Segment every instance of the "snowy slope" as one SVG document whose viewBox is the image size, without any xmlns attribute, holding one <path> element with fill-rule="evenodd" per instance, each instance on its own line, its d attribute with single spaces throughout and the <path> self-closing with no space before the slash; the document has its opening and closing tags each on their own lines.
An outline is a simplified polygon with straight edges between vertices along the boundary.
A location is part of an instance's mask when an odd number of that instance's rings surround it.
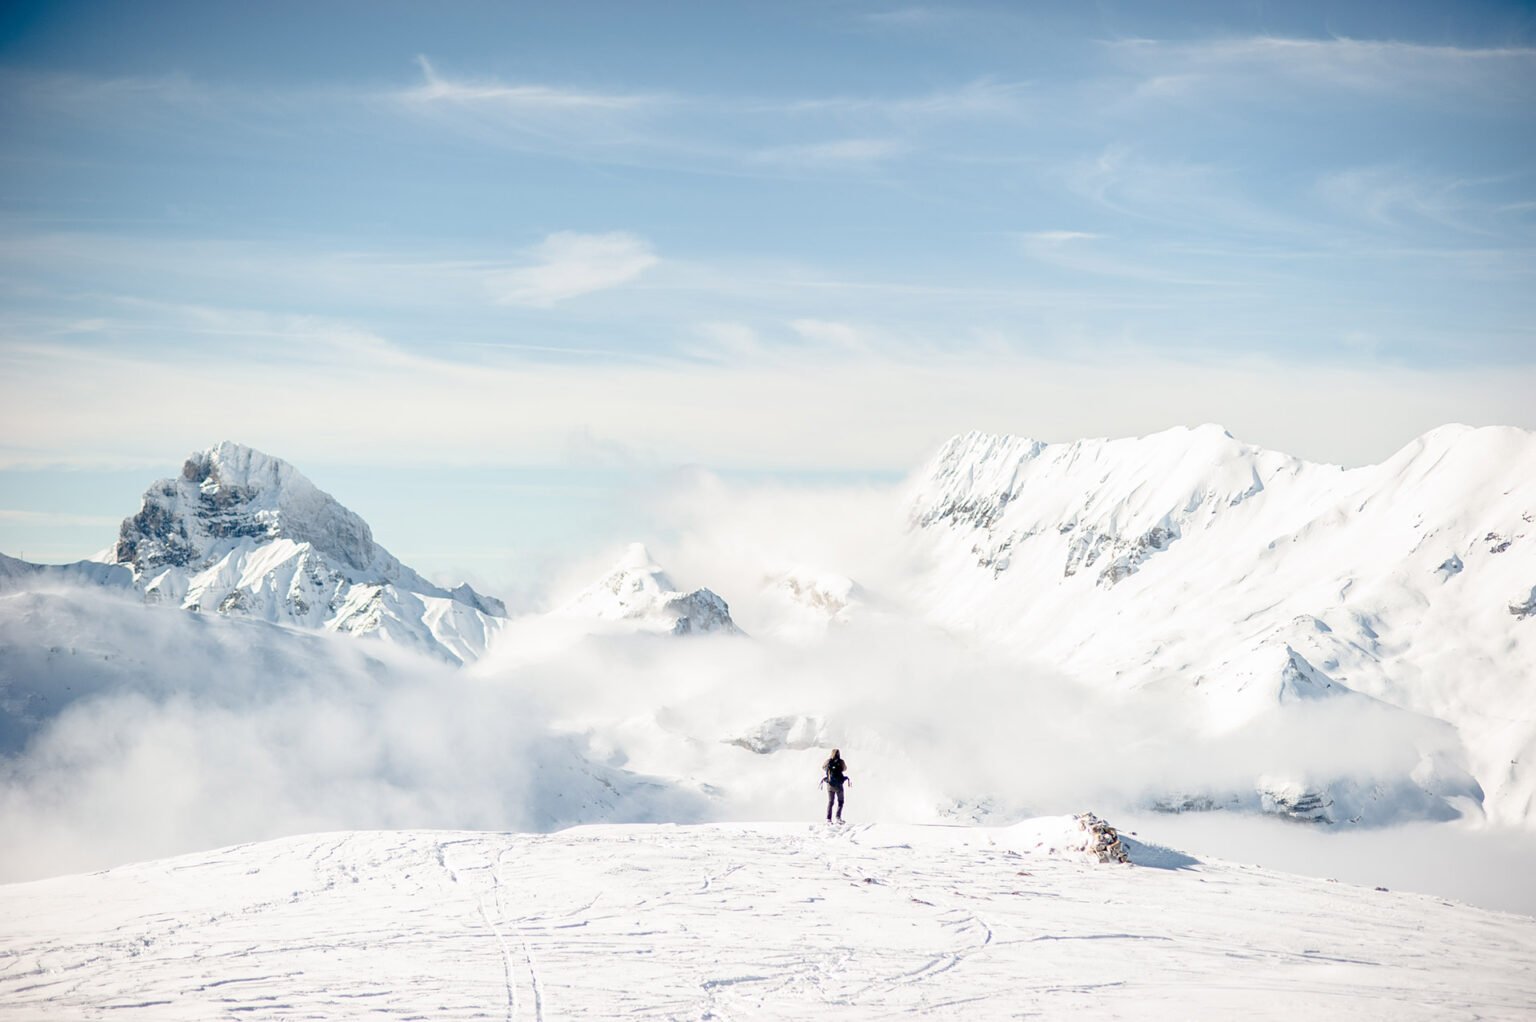
<svg viewBox="0 0 1536 1022">
<path fill-rule="evenodd" d="M 252 617 L 277 624 L 370 636 L 454 662 L 477 660 L 504 624 L 505 607 L 465 585 L 451 590 L 432 584 L 376 543 L 367 522 L 319 489 L 290 464 L 241 445 L 226 442 L 189 456 L 178 477 L 161 480 L 146 490 L 140 510 L 124 522 L 110 560 L 129 571 L 147 600 L 195 611 Z"/>
<path fill-rule="evenodd" d="M 764 825 L 585 827 L 545 836 L 457 831 L 352 832 L 297 837 L 0 889 L 0 1018 L 204 1019 L 213 1017 L 638 1018 L 1192 1018 L 1527 1018 L 1536 997 L 1536 920 L 1410 895 L 1307 879 L 1131 844 L 1134 865 L 1101 864 L 1081 850 L 1085 836 L 1071 817 L 1027 821 L 1013 828 Z"/>
<path fill-rule="evenodd" d="M 977 433 L 956 437 L 917 475 L 907 498 L 913 538 L 931 567 L 906 595 L 932 621 L 1010 645 L 1108 691 L 1165 691 L 1219 735 L 1299 701 L 1374 702 L 1378 710 L 1403 713 L 1386 730 L 1412 736 L 1398 776 L 1371 779 L 1363 792 L 1347 777 L 1293 776 L 1272 779 L 1242 797 L 1306 799 L 1307 815 L 1338 821 L 1363 809 L 1387 817 L 1401 812 L 1416 788 L 1430 798 L 1422 813 L 1474 810 L 1479 798 L 1494 821 L 1536 821 L 1536 630 L 1536 616 L 1525 611 L 1536 577 L 1536 435 L 1520 429 L 1449 426 L 1429 432 L 1380 465 L 1348 471 L 1258 449 L 1211 425 L 1136 438 L 1059 444 Z M 1190 802 L 1230 799 L 1232 792 L 1204 792 Z"/>
</svg>

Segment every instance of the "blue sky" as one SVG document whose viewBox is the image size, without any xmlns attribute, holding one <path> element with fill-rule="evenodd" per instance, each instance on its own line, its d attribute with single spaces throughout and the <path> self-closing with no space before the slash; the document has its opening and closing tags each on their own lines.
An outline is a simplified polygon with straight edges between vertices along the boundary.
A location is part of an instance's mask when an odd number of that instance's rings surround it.
<svg viewBox="0 0 1536 1022">
<path fill-rule="evenodd" d="M 59 560 L 103 547 L 145 486 L 193 449 L 234 438 L 287 458 L 371 519 L 384 543 L 430 572 L 497 563 L 505 579 L 538 556 L 630 530 L 624 494 L 688 465 L 759 477 L 896 478 L 951 433 L 979 427 L 1063 440 L 1218 420 L 1245 440 L 1345 464 L 1378 460 L 1421 431 L 1450 420 L 1536 426 L 1536 12 L 1517 4 L 449 4 L 17 4 L 0 19 L 0 550 Z M 442 541 L 433 502 L 403 495 L 430 486 L 478 500 L 473 525 Z"/>
</svg>

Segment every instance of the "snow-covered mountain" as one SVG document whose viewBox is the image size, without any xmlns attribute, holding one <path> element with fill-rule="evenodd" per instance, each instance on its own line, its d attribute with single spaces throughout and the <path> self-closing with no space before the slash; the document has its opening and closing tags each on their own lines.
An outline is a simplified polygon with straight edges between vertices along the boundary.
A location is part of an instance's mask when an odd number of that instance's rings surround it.
<svg viewBox="0 0 1536 1022">
<path fill-rule="evenodd" d="M 375 542 L 367 522 L 318 488 L 289 463 L 238 444 L 226 442 L 189 456 L 178 476 L 158 481 L 146 491 L 139 511 L 124 521 L 107 565 L 27 566 L 8 557 L 0 566 L 0 575 L 12 576 L 15 589 L 23 576 L 119 584 L 129 577 L 149 601 L 201 612 L 246 616 L 286 625 L 375 637 L 455 662 L 475 661 L 504 624 L 505 606 L 465 585 L 450 590 L 429 582 Z"/>
<path fill-rule="evenodd" d="M 59 564 L 39 564 L 0 554 L 0 592 L 63 585 L 92 585 L 113 588 L 131 588 L 134 583 L 132 571 L 123 565 L 90 560 Z"/>
<path fill-rule="evenodd" d="M 1495 821 L 1528 822 L 1536 813 L 1536 617 L 1529 612 L 1536 565 L 1536 435 L 1520 429 L 1447 426 L 1426 434 L 1380 465 L 1350 470 L 1307 462 L 1240 442 L 1218 427 L 1204 426 L 1131 439 L 1049 444 L 1024 438 L 974 433 L 956 437 L 918 474 L 907 497 L 913 540 L 925 550 L 932 568 L 908 595 L 933 621 L 1007 643 L 1108 691 L 1168 691 L 1220 733 L 1302 701 L 1359 704 L 1377 712 L 1371 720 L 1400 715 L 1393 733 L 1412 733 L 1414 747 L 1398 776 L 1358 785 L 1348 777 L 1277 777 L 1244 795 L 1334 821 L 1353 817 L 1364 804 L 1401 798 L 1415 789 L 1458 810 L 1479 799 Z M 1190 799 L 1222 801 L 1239 793 L 1205 792 Z"/>
<path fill-rule="evenodd" d="M 627 631 L 674 635 L 686 635 L 711 633 L 738 634 L 739 630 L 730 615 L 726 601 L 706 587 L 683 592 L 654 560 L 644 544 L 636 543 L 630 546 L 608 573 L 554 613 L 563 619 L 607 622 Z"/>
<path fill-rule="evenodd" d="M 203 1019 L 219 1017 L 660 1018 L 1234 1018 L 1523 1019 L 1536 1001 L 1536 919 L 1378 888 L 1328 882 L 1195 857 L 1125 838 L 1133 865 L 1100 862 L 1101 833 L 1071 817 L 1032 819 L 1008 828 L 771 824 L 582 827 L 551 835 L 448 831 L 342 832 L 295 837 L 0 888 L 0 1019 Z"/>
<path fill-rule="evenodd" d="M 1342 825 L 1485 816 L 1501 824 L 1536 825 L 1536 633 L 1535 438 L 1523 430 L 1446 427 L 1424 436 L 1381 465 L 1346 471 L 1258 449 L 1213 426 L 1135 439 L 1058 444 L 974 433 L 949 442 L 898 497 L 860 495 L 855 508 L 892 511 L 893 527 L 839 516 L 845 507 L 826 501 L 760 545 L 778 513 L 712 515 L 697 546 L 684 536 L 670 553 L 688 587 L 678 585 L 640 545 L 557 611 L 505 620 L 494 600 L 432 585 L 374 543 L 367 525 L 282 462 L 227 444 L 191 458 L 181 476 L 153 486 L 106 563 L 44 568 L 0 560 L 0 589 L 44 591 L 56 583 L 142 589 L 151 602 L 261 623 L 372 635 L 476 665 L 467 681 L 534 707 L 594 761 L 694 793 L 723 817 L 772 819 L 798 816 L 828 744 L 855 751 L 860 803 L 886 820 L 1015 819 L 1085 803 L 1181 810 L 1229 808 Z M 186 643 L 145 644 L 150 625 L 91 629 L 88 613 L 18 599 L 4 610 L 40 662 L 86 649 L 103 663 L 187 658 Z M 18 701 L 33 668 L 19 660 L 0 679 L 0 707 L 30 736 L 53 698 Z M 213 648 L 166 699 L 168 707 L 219 675 L 222 653 Z M 754 641 L 673 641 L 675 636 L 741 635 L 723 598 L 695 584 L 724 581 Z M 864 559 L 837 564 L 836 552 L 858 547 Z M 869 535 L 815 535 L 824 524 Z M 247 656 L 268 657 L 254 638 Z"/>
</svg>

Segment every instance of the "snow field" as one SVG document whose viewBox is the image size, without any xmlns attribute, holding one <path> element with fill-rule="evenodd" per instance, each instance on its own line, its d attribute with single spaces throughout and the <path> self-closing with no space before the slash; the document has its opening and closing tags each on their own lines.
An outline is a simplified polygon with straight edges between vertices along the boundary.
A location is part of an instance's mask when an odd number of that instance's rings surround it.
<svg viewBox="0 0 1536 1022">
<path fill-rule="evenodd" d="M 433 1019 L 1044 1017 L 1145 1018 L 1527 1018 L 1536 998 L 1536 919 L 1476 909 L 1440 900 L 1277 874 L 1132 844 L 1139 866 L 1100 865 L 1079 851 L 1084 835 L 1068 817 L 1030 820 L 1010 828 L 875 825 L 723 824 L 700 826 L 587 826 L 548 835 L 440 831 L 350 832 L 291 838 L 0 889 L 0 1018 L 420 1017 Z"/>
</svg>

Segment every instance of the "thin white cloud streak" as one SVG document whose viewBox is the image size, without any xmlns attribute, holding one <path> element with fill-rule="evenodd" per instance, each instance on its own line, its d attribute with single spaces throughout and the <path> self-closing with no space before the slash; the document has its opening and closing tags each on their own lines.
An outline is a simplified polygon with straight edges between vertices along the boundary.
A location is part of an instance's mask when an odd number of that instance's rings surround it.
<svg viewBox="0 0 1536 1022">
<path fill-rule="evenodd" d="M 672 462 L 748 468 L 901 470 L 913 467 L 948 435 L 973 428 L 1058 439 L 1141 434 L 1183 422 L 1220 421 L 1244 439 L 1311 458 L 1354 464 L 1379 460 L 1410 438 L 1447 421 L 1536 427 L 1529 394 L 1536 391 L 1536 367 L 1420 371 L 1385 367 L 1325 367 L 1260 359 L 1196 365 L 1134 352 L 1084 361 L 1010 355 L 994 350 L 870 355 L 834 343 L 784 349 L 767 358 L 705 363 L 656 359 L 645 363 L 533 364 L 507 359 L 466 363 L 404 351 L 375 338 L 356 346 L 317 344 L 307 336 L 278 337 L 206 360 L 41 346 L 0 348 L 0 465 L 162 461 L 227 437 L 294 459 L 366 464 L 552 464 L 574 434 L 653 451 Z M 302 369 L 273 353 L 285 348 L 307 352 Z M 155 398 L 148 398 L 124 380 L 155 380 Z M 380 409 L 409 409 L 411 414 L 380 414 Z"/>
<path fill-rule="evenodd" d="M 864 13 L 859 16 L 862 21 L 879 26 L 887 26 L 899 28 L 921 28 L 945 21 L 955 16 L 955 11 L 920 5 L 912 5 L 887 10 Z"/>
<path fill-rule="evenodd" d="M 660 97 L 633 93 L 607 93 L 583 91 L 540 84 L 511 85 L 492 80 L 480 81 L 443 77 L 426 56 L 417 56 L 417 63 L 423 74 L 423 83 L 403 93 L 408 101 L 425 103 L 486 104 L 514 112 L 549 112 L 566 113 L 591 110 L 609 111 L 634 109 L 662 102 Z"/>
<path fill-rule="evenodd" d="M 595 92 L 539 83 L 509 84 L 496 79 L 464 79 L 443 75 L 427 58 L 418 58 L 425 80 L 391 97 L 401 108 L 436 120 L 453 130 L 470 133 L 486 142 L 625 165 L 660 166 L 696 173 L 761 175 L 817 171 L 842 172 L 866 169 L 922 149 L 926 131 L 951 121 L 1016 115 L 1024 109 L 1023 84 L 982 79 L 914 95 L 831 96 L 806 98 L 703 95 L 672 92 Z M 741 126 L 759 141 L 726 141 Z M 845 137 L 806 138 L 810 131 L 825 137 L 829 127 Z M 716 130 L 723 118 L 734 126 L 731 134 Z"/>
<path fill-rule="evenodd" d="M 762 98 L 651 92 L 594 92 L 540 83 L 509 84 L 493 78 L 474 79 L 445 76 L 423 55 L 416 59 L 423 73 L 423 82 L 400 93 L 405 100 L 417 103 L 472 106 L 478 105 L 518 112 L 554 111 L 564 113 L 663 110 L 736 115 L 819 114 L 835 115 L 868 114 L 888 119 L 962 117 L 1017 113 L 1028 87 L 1025 83 L 982 78 L 956 86 L 913 95 L 830 96 L 806 98 Z"/>
<path fill-rule="evenodd" d="M 61 72 L 3 69 L 0 73 L 0 85 L 9 103 L 65 115 L 108 115 L 116 117 L 156 110 L 209 111 L 226 98 L 208 84 L 182 74 L 103 77 Z"/>
<path fill-rule="evenodd" d="M 0 522 L 34 526 L 115 526 L 121 522 L 121 517 L 76 514 L 10 509 L 0 509 Z"/>
<path fill-rule="evenodd" d="M 752 162 L 778 165 L 786 167 L 819 168 L 854 167 L 862 168 L 889 160 L 907 153 L 910 147 L 900 140 L 873 138 L 849 138 L 814 143 L 777 146 L 756 151 L 751 157 Z"/>
<path fill-rule="evenodd" d="M 550 235 L 530 253 L 538 260 L 532 265 L 492 276 L 490 283 L 497 302 L 512 305 L 546 307 L 580 296 L 630 283 L 660 261 L 647 241 L 627 233 L 584 234 L 572 232 L 558 232 Z"/>
<path fill-rule="evenodd" d="M 1520 98 L 1504 90 L 1510 83 L 1536 81 L 1536 49 L 1525 47 L 1463 47 L 1382 40 L 1340 38 L 1312 39 L 1261 35 L 1196 41 L 1176 41 L 1145 39 L 1118 40 L 1106 43 L 1117 55 L 1150 70 L 1138 93 L 1144 98 L 1172 97 L 1194 93 L 1217 97 L 1245 81 L 1255 87 L 1262 78 L 1282 78 L 1295 83 L 1335 87 L 1382 95 L 1433 89 L 1480 90 L 1509 103 Z"/>
<path fill-rule="evenodd" d="M 1242 193 L 1235 170 L 1212 164 L 1149 158 L 1128 146 L 1113 143 L 1091 158 L 1068 163 L 1056 172 L 1067 188 L 1105 210 L 1151 223 L 1175 226 L 1203 234 L 1260 234 L 1316 245 L 1318 227 L 1274 203 L 1260 202 Z"/>
<path fill-rule="evenodd" d="M 929 118 L 937 119 L 1015 116 L 1028 111 L 1032 89 L 1029 83 L 981 78 L 956 87 L 936 89 L 927 93 L 903 96 L 835 96 L 787 101 L 776 104 L 763 104 L 749 109 L 797 114 L 874 115 L 895 121 Z"/>
<path fill-rule="evenodd" d="M 1025 232 L 1023 236 L 1026 240 L 1054 244 L 1098 239 L 1103 236 L 1097 233 L 1069 230 L 1043 230 L 1039 231 Z"/>
<path fill-rule="evenodd" d="M 1040 231 L 1025 233 L 1020 238 L 1023 251 L 1034 260 L 1076 273 L 1126 280 L 1146 281 L 1180 286 L 1231 287 L 1245 282 L 1234 279 L 1178 271 L 1168 252 L 1162 252 L 1159 258 L 1137 258 L 1137 249 L 1121 242 L 1098 247 L 1091 243 L 1106 240 L 1103 235 L 1071 231 Z"/>
<path fill-rule="evenodd" d="M 1341 212 L 1364 219 L 1382 228 L 1395 229 L 1430 226 L 1483 235 L 1509 233 L 1512 226 L 1498 203 L 1478 200 L 1477 189 L 1497 182 L 1491 179 L 1456 178 L 1397 166 L 1355 167 L 1322 176 L 1317 184 L 1318 193 Z"/>
</svg>

